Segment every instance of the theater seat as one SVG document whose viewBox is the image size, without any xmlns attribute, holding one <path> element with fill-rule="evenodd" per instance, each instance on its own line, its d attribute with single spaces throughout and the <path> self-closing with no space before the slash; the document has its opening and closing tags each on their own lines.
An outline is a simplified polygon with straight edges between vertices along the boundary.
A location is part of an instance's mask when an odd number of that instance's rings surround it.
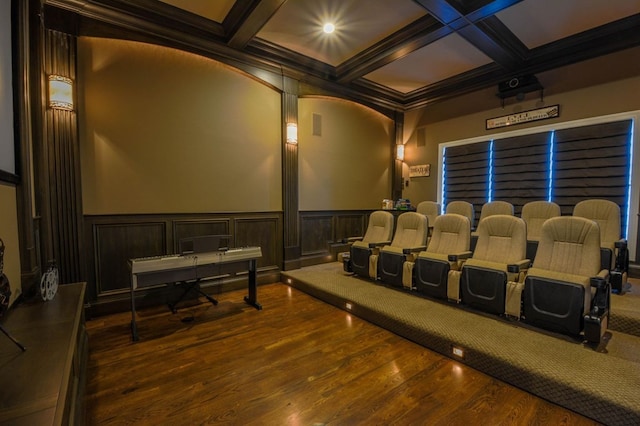
<svg viewBox="0 0 640 426">
<path fill-rule="evenodd" d="M 393 235 L 394 225 L 394 217 L 389 211 L 375 211 L 370 214 L 367 229 L 363 238 L 350 238 L 349 241 L 353 243 L 350 248 L 350 257 L 348 261 L 349 267 L 344 268 L 360 276 L 374 278 L 376 277 L 375 268 L 372 273 L 370 269 L 370 256 L 377 256 L 380 247 L 389 244 Z"/>
<path fill-rule="evenodd" d="M 601 257 L 602 268 L 611 271 L 611 281 L 614 292 L 622 292 L 626 286 L 629 263 L 629 254 L 627 246 L 627 241 L 621 237 L 622 233 L 620 207 L 615 203 L 611 201 L 602 199 L 592 199 L 579 202 L 574 206 L 573 216 L 581 217 L 593 220 L 599 225 L 600 231 Z"/>
<path fill-rule="evenodd" d="M 527 226 L 527 248 L 526 257 L 534 261 L 542 226 L 547 219 L 555 217 L 561 216 L 561 210 L 559 205 L 553 202 L 545 201 L 533 201 L 525 204 L 522 208 L 521 217 L 525 222 Z"/>
<path fill-rule="evenodd" d="M 403 274 L 405 261 L 414 261 L 418 253 L 426 249 L 426 244 L 428 229 L 428 220 L 426 216 L 415 212 L 407 212 L 402 214 L 398 217 L 395 234 L 392 243 L 381 248 L 377 262 L 378 279 L 384 283 L 399 287 L 403 287 Z"/>
<path fill-rule="evenodd" d="M 477 245 L 472 257 L 465 262 L 462 268 L 461 281 L 461 294 L 463 303 L 480 310 L 495 314 L 504 314 L 507 310 L 507 286 L 522 286 L 525 272 L 531 262 L 525 257 L 526 249 L 526 226 L 523 220 L 514 216 L 506 215 L 493 215 L 483 219 L 479 224 Z"/>
<path fill-rule="evenodd" d="M 497 215 L 507 215 L 514 216 L 514 206 L 510 203 L 504 201 L 500 201 L 496 200 L 483 204 L 480 215 L 478 223 L 479 223 L 484 219 L 490 216 Z M 472 251 L 474 250 L 477 242 L 478 235 L 477 231 L 473 231 L 471 237 L 471 244 L 470 246 Z"/>
<path fill-rule="evenodd" d="M 470 238 L 470 223 L 467 217 L 455 214 L 446 214 L 437 217 L 433 227 L 433 233 L 429 242 L 427 250 L 419 253 L 414 263 L 409 261 L 405 263 L 406 272 L 405 277 L 413 277 L 413 285 L 418 292 L 436 298 L 447 299 L 449 283 L 456 293 L 459 286 L 459 273 L 462 263 L 472 255 L 469 250 Z M 407 286 L 407 282 L 402 283 Z"/>
<path fill-rule="evenodd" d="M 416 209 L 417 213 L 423 214 L 423 215 L 427 216 L 430 232 L 430 236 L 432 231 L 435 220 L 441 213 L 440 204 L 433 201 L 423 201 L 418 204 Z"/>
<path fill-rule="evenodd" d="M 543 224 L 538 248 L 533 266 L 529 269 L 525 283 L 523 295 L 523 321 L 538 327 L 574 336 L 579 335 L 583 329 L 585 317 L 594 314 L 594 318 L 600 317 L 605 330 L 608 317 L 609 300 L 608 271 L 601 268 L 600 253 L 600 232 L 597 223 L 586 218 L 566 216 L 549 219 Z"/>
<path fill-rule="evenodd" d="M 475 212 L 473 204 L 465 201 L 452 201 L 447 204 L 446 209 L 446 213 L 449 214 L 449 213 L 458 214 L 464 216 L 468 218 L 470 223 L 471 229 L 474 229 L 475 216 Z"/>
</svg>

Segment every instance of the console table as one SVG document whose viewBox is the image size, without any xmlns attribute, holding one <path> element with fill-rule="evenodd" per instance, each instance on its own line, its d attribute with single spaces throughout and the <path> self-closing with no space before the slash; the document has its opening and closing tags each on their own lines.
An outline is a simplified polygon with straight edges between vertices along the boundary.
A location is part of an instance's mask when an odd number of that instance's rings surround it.
<svg viewBox="0 0 640 426">
<path fill-rule="evenodd" d="M 88 352 L 88 339 L 86 334 L 84 313 L 85 283 L 59 285 L 55 299 L 45 302 L 25 303 L 10 309 L 2 320 L 3 327 L 17 340 L 27 348 L 23 353 L 14 343 L 0 334 L 0 424 L 23 425 L 80 425 L 84 423 L 84 393 Z"/>
</svg>

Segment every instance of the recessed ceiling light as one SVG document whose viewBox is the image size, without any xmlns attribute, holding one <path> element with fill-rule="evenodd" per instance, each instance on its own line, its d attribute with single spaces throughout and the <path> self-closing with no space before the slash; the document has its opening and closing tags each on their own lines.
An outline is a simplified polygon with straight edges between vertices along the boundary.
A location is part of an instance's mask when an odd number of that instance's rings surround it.
<svg viewBox="0 0 640 426">
<path fill-rule="evenodd" d="M 325 23 L 323 27 L 323 31 L 328 34 L 333 33 L 335 30 L 335 25 L 332 23 Z"/>
</svg>

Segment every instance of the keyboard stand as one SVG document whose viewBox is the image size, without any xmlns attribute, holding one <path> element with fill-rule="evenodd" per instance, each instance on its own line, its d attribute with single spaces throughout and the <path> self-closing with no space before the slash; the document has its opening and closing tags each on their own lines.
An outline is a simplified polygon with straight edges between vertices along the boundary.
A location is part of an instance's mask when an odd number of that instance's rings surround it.
<svg viewBox="0 0 640 426">
<path fill-rule="evenodd" d="M 177 314 L 177 304 L 183 300 L 192 290 L 196 290 L 196 292 L 207 299 L 211 303 L 217 307 L 218 301 L 200 289 L 200 280 L 199 278 L 194 281 L 190 282 L 180 282 L 186 287 L 178 299 L 176 299 L 173 303 L 169 303 L 168 306 L 172 312 L 172 313 Z"/>
</svg>

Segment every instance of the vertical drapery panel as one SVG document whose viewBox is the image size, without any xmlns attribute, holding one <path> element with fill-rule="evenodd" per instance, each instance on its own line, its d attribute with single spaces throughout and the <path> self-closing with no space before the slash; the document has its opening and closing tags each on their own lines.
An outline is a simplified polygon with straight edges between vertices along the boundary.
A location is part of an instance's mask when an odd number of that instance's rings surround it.
<svg viewBox="0 0 640 426">
<path fill-rule="evenodd" d="M 42 195 L 40 202 L 40 212 L 43 218 L 43 248 L 45 261 L 54 260 L 59 268 L 60 283 L 84 281 L 82 242 L 82 202 L 79 172 L 79 161 L 77 119 L 75 111 L 63 110 L 46 107 L 45 114 L 45 130 L 44 145 L 40 153 L 45 164 L 46 175 L 41 176 L 40 188 Z M 76 84 L 76 41 L 73 36 L 51 30 L 45 30 L 44 39 L 44 66 L 45 80 L 50 75 L 57 75 L 69 78 Z"/>
<path fill-rule="evenodd" d="M 458 200 L 470 202 L 474 205 L 477 223 L 482 206 L 487 200 L 490 176 L 489 174 L 490 140 L 478 143 L 447 147 L 444 156 L 444 204 Z"/>
<path fill-rule="evenodd" d="M 553 200 L 560 205 L 563 215 L 571 214 L 575 205 L 580 201 L 587 199 L 606 199 L 614 202 L 620 206 L 622 224 L 626 223 L 630 166 L 630 152 L 632 120 L 621 121 L 573 128 L 555 131 L 554 141 Z"/>
<path fill-rule="evenodd" d="M 549 192 L 550 152 L 549 146 L 550 144 L 551 132 L 539 133 L 494 140 L 493 146 L 492 181 L 493 194 L 492 199 L 510 202 L 514 205 L 515 214 L 519 216 L 523 205 L 530 201 L 547 200 Z"/>
</svg>

